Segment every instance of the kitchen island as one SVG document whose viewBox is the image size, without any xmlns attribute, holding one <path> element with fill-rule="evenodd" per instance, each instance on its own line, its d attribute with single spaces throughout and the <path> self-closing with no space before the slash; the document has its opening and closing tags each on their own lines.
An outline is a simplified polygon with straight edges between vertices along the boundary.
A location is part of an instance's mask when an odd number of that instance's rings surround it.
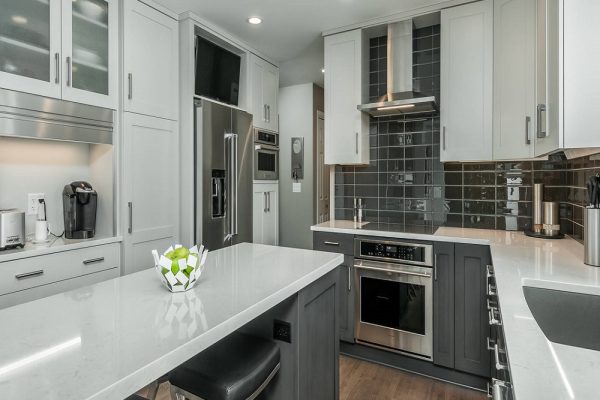
<svg viewBox="0 0 600 400">
<path fill-rule="evenodd" d="M 273 319 L 283 319 L 291 324 L 291 343 L 277 341 L 283 356 L 279 379 L 272 390 L 274 399 L 284 393 L 286 398 L 305 398 L 311 388 L 301 383 L 311 380 L 305 357 L 326 357 L 325 363 L 331 371 L 325 371 L 332 388 L 338 385 L 337 359 L 336 282 L 331 272 L 344 260 L 341 255 L 329 253 L 243 243 L 235 246 L 210 252 L 201 281 L 188 292 L 172 294 L 162 287 L 155 271 L 151 269 L 9 308 L 0 311 L 0 399 L 123 399 L 158 378 L 231 333 L 239 329 L 273 338 Z M 323 336 L 332 344 L 323 355 Z M 333 398 L 338 394 L 336 390 L 320 398 Z M 296 378 L 300 385 L 290 384 Z"/>
</svg>

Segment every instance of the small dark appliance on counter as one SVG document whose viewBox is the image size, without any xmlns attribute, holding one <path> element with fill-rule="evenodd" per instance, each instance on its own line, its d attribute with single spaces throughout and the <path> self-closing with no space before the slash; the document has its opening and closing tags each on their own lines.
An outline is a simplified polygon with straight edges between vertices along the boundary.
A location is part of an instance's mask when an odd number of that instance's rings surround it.
<svg viewBox="0 0 600 400">
<path fill-rule="evenodd" d="M 70 239 L 85 239 L 94 237 L 95 233 L 97 202 L 97 193 L 88 182 L 80 181 L 76 181 L 65 186 L 63 190 L 63 206 L 64 218 L 65 238 Z"/>
</svg>

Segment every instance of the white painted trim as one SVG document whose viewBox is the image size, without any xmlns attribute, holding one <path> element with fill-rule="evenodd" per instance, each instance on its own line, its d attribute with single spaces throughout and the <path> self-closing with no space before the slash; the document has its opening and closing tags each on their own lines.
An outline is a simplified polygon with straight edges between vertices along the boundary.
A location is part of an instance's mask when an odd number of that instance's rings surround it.
<svg viewBox="0 0 600 400">
<path fill-rule="evenodd" d="M 474 2 L 473 0 L 441 0 L 436 3 L 428 6 L 420 7 L 380 17 L 373 18 L 362 22 L 357 23 L 326 30 L 322 32 L 322 36 L 326 36 L 335 34 L 356 29 L 366 28 L 400 21 L 415 17 L 421 15 L 464 4 Z"/>
<path fill-rule="evenodd" d="M 159 4 L 152 0 L 138 0 L 139 2 L 144 4 L 160 12 L 173 19 L 178 20 L 179 20 L 178 14 L 175 12 Z"/>
<path fill-rule="evenodd" d="M 197 26 L 211 34 L 244 51 L 250 52 L 277 67 L 279 67 L 279 62 L 278 62 L 255 49 L 245 42 L 229 32 L 214 24 L 200 17 L 191 11 L 187 11 L 179 15 L 179 20 L 182 21 L 188 19 L 192 20 L 195 24 Z"/>
</svg>

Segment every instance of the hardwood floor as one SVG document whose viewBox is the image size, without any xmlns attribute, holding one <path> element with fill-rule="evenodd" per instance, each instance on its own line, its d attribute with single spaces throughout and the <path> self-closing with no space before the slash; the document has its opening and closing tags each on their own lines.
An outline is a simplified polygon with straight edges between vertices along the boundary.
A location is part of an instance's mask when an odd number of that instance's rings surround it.
<svg viewBox="0 0 600 400">
<path fill-rule="evenodd" d="M 429 378 L 345 356 L 340 356 L 340 400 L 486 400 L 486 394 Z M 161 386 L 156 400 L 170 400 L 168 383 Z M 140 391 L 140 394 L 145 395 L 145 391 Z"/>
<path fill-rule="evenodd" d="M 340 356 L 340 400 L 449 400 L 486 400 L 486 394 L 418 375 L 405 372 L 392 368 L 348 357 Z"/>
</svg>

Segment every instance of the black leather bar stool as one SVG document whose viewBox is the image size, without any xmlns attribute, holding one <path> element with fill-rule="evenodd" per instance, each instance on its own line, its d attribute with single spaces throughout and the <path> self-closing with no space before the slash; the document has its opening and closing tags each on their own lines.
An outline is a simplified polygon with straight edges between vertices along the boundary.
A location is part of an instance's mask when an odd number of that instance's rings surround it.
<svg viewBox="0 0 600 400">
<path fill-rule="evenodd" d="M 262 392 L 276 375 L 280 367 L 280 353 L 279 348 L 273 341 L 235 332 L 175 369 L 169 375 L 169 380 L 171 384 L 171 397 L 177 400 L 253 400 Z"/>
</svg>

